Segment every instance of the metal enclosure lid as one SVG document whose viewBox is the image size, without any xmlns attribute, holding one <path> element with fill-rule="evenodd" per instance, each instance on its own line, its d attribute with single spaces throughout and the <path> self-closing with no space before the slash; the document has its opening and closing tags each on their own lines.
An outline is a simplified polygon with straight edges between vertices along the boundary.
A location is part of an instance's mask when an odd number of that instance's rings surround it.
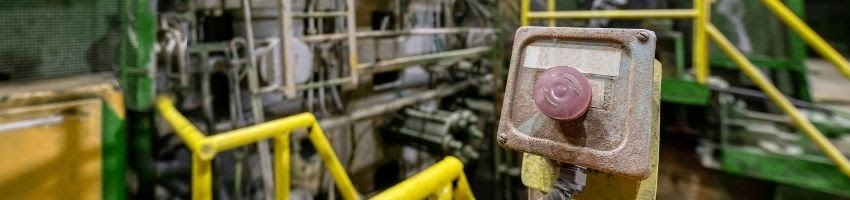
<svg viewBox="0 0 850 200">
<path fill-rule="evenodd" d="M 650 150 L 652 130 L 658 110 L 652 106 L 659 100 L 653 97 L 653 92 L 660 89 L 653 82 L 654 74 L 655 34 L 649 30 L 630 29 L 568 28 L 554 27 L 522 27 L 516 32 L 497 139 L 500 144 L 510 149 L 531 153 L 561 162 L 573 164 L 608 173 L 644 180 L 650 173 Z M 533 100 L 534 83 L 545 70 L 559 66 L 567 66 L 577 69 L 589 80 L 592 92 L 590 107 L 584 116 L 570 121 L 552 119 L 543 114 Z"/>
</svg>

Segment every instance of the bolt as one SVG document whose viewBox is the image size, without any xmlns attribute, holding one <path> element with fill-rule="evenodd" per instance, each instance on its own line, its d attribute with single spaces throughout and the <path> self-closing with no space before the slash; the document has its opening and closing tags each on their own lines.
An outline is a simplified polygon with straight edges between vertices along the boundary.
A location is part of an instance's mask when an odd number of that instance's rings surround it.
<svg viewBox="0 0 850 200">
<path fill-rule="evenodd" d="M 642 31 L 638 33 L 637 38 L 639 41 L 643 42 L 647 42 L 649 39 L 649 33 L 644 31 Z"/>
<path fill-rule="evenodd" d="M 506 143 L 507 137 L 505 133 L 500 133 L 502 134 L 499 134 L 497 138 L 497 142 L 499 142 L 499 143 L 504 145 Z"/>
</svg>

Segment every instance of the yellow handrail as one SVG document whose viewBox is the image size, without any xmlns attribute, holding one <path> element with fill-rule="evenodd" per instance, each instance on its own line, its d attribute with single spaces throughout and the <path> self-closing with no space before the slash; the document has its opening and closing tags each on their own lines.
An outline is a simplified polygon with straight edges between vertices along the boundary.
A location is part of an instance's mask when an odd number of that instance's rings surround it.
<svg viewBox="0 0 850 200">
<path fill-rule="evenodd" d="M 708 64 L 708 41 L 709 37 L 728 55 L 749 78 L 770 97 L 771 101 L 781 109 L 808 138 L 812 140 L 827 157 L 832 160 L 843 174 L 850 177 L 850 161 L 843 155 L 837 149 L 809 120 L 805 118 L 775 86 L 735 47 L 728 40 L 710 21 L 710 0 L 694 0 L 694 9 L 672 9 L 642 10 L 577 11 L 559 11 L 531 12 L 530 7 L 530 0 L 521 0 L 521 24 L 526 27 L 531 19 L 564 19 L 609 18 L 632 19 L 663 18 L 693 18 L 695 26 L 694 31 L 693 62 L 696 80 L 701 84 L 705 84 L 710 74 Z M 783 4 L 778 0 L 762 0 L 763 4 L 770 10 L 775 13 L 780 20 L 798 34 L 814 49 L 834 64 L 837 69 L 850 79 L 850 63 Z"/>
<path fill-rule="evenodd" d="M 458 183 L 457 188 L 453 191 L 455 199 L 474 199 L 463 171 L 463 165 L 459 159 L 452 157 L 447 157 L 423 171 L 386 190 L 370 199 L 375 200 L 416 199 L 423 199 L 429 195 L 441 190 L 447 185 L 451 185 L 453 180 L 457 179 Z"/>
<path fill-rule="evenodd" d="M 777 0 L 762 0 L 762 3 L 770 10 L 792 30 L 796 33 L 801 36 L 802 39 L 821 55 L 832 63 L 846 78 L 850 79 L 850 62 L 845 58 L 828 43 L 814 31 L 802 20 L 798 17 L 788 8 L 781 2 Z"/>
<path fill-rule="evenodd" d="M 717 28 L 712 25 L 708 25 L 707 30 L 711 38 L 721 49 L 724 53 L 728 56 L 740 67 L 741 71 L 753 81 L 794 123 L 807 136 L 836 164 L 841 172 L 847 176 L 850 176 L 850 162 L 817 128 L 813 126 L 811 122 L 799 112 L 781 92 L 760 72 L 758 68 L 751 63 Z"/>
<path fill-rule="evenodd" d="M 156 105 L 160 114 L 193 153 L 192 166 L 192 199 L 197 200 L 212 199 L 212 178 L 211 161 L 217 153 L 267 139 L 274 139 L 274 165 L 275 195 L 276 199 L 289 199 L 290 185 L 290 146 L 290 133 L 295 130 L 309 128 L 310 133 L 308 137 L 324 162 L 344 199 L 351 200 L 361 199 L 359 195 L 335 154 L 323 131 L 312 113 L 304 113 L 210 136 L 205 136 L 176 109 L 171 98 L 161 96 L 157 98 Z M 463 164 L 456 158 L 449 156 L 411 178 L 374 197 L 378 199 L 422 199 L 413 197 L 422 197 L 432 194 L 437 194 L 440 198 L 450 194 L 457 199 L 474 199 L 463 171 Z M 444 187 L 451 187 L 457 179 L 457 187 L 454 191 L 446 192 Z M 436 185 L 439 187 L 422 187 L 421 183 Z"/>
<path fill-rule="evenodd" d="M 299 129 L 310 128 L 309 138 L 319 153 L 344 199 L 359 199 L 359 195 L 345 172 L 313 115 L 309 113 L 304 113 L 256 125 L 205 137 L 184 117 L 176 109 L 171 98 L 160 96 L 157 100 L 157 107 L 161 115 L 174 129 L 177 135 L 181 137 L 193 153 L 192 195 L 194 200 L 211 199 L 212 175 L 210 162 L 217 153 L 234 148 L 250 144 L 267 139 L 274 139 L 275 145 L 275 175 L 276 188 L 275 195 L 278 199 L 289 199 L 289 134 L 293 131 Z"/>
</svg>

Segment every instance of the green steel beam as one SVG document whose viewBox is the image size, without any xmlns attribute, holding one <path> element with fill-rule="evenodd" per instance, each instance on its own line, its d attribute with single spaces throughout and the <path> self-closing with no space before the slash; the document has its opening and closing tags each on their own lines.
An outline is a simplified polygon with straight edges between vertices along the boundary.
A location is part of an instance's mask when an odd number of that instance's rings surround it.
<svg viewBox="0 0 850 200">
<path fill-rule="evenodd" d="M 126 156 L 125 125 L 124 121 L 109 104 L 109 103 L 103 100 L 102 109 L 102 118 L 101 122 L 102 127 L 101 131 L 102 147 L 102 199 L 119 200 L 126 198 L 125 185 Z"/>
<path fill-rule="evenodd" d="M 155 174 L 152 164 L 153 155 L 151 148 L 153 130 L 153 102 L 155 97 L 154 58 L 154 49 L 156 41 L 156 19 L 154 7 L 150 0 L 126 0 L 125 13 L 129 14 L 130 21 L 127 25 L 127 35 L 121 44 L 119 62 L 118 78 L 124 95 L 127 113 L 126 118 L 127 141 L 128 149 L 124 152 L 134 159 L 127 161 L 138 176 L 139 183 L 135 199 L 149 199 L 153 198 Z"/>
<path fill-rule="evenodd" d="M 140 111 L 151 110 L 155 94 L 153 73 L 154 47 L 156 40 L 156 18 L 149 0 L 137 0 L 135 1 L 128 1 L 129 6 L 125 6 L 126 13 L 130 13 L 130 23 L 126 26 L 130 30 L 121 44 L 121 50 L 119 58 L 119 81 L 125 93 L 126 105 L 128 109 Z"/>
<path fill-rule="evenodd" d="M 748 176 L 794 186 L 811 190 L 850 197 L 850 178 L 843 176 L 831 162 L 825 158 L 813 156 L 792 156 L 769 153 L 756 150 L 733 147 L 726 147 L 722 149 L 722 169 L 727 172 L 738 175 Z"/>
<path fill-rule="evenodd" d="M 663 102 L 690 105 L 704 106 L 708 105 L 711 94 L 708 88 L 691 80 L 686 80 L 669 78 L 662 80 L 661 84 L 662 88 L 661 93 L 661 99 Z"/>
</svg>

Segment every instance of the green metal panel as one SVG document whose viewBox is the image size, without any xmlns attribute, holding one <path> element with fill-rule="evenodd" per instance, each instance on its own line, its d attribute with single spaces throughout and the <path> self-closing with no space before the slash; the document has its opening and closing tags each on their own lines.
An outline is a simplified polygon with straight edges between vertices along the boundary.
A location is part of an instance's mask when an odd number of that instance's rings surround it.
<svg viewBox="0 0 850 200">
<path fill-rule="evenodd" d="M 124 121 L 109 104 L 109 102 L 104 101 L 102 105 L 103 109 L 102 118 L 102 176 L 102 189 L 103 193 L 102 198 L 108 200 L 118 200 L 125 199 L 125 183 L 124 179 L 126 167 L 126 163 L 125 156 L 126 152 L 125 148 L 126 144 L 125 137 L 125 125 Z"/>
<path fill-rule="evenodd" d="M 708 88 L 695 82 L 690 80 L 674 79 L 664 79 L 662 82 L 661 99 L 663 102 L 674 103 L 689 105 L 694 105 L 703 106 L 707 106 L 711 95 Z"/>
<path fill-rule="evenodd" d="M 727 172 L 739 175 L 749 176 L 785 184 L 796 186 L 802 188 L 850 197 L 850 179 L 842 175 L 830 161 L 825 158 L 813 156 L 792 156 L 768 153 L 756 150 L 733 147 L 725 147 L 722 151 L 722 169 Z"/>
<path fill-rule="evenodd" d="M 129 2 L 133 6 L 128 6 L 126 12 L 133 14 L 132 20 L 126 28 L 128 28 L 128 37 L 124 37 L 121 43 L 121 49 L 119 75 L 119 80 L 122 87 L 125 92 L 126 102 L 128 109 L 142 111 L 151 109 L 155 93 L 154 86 L 155 84 L 153 75 L 154 55 L 154 47 L 156 40 L 156 19 L 151 4 L 149 0 L 135 0 Z"/>
</svg>

